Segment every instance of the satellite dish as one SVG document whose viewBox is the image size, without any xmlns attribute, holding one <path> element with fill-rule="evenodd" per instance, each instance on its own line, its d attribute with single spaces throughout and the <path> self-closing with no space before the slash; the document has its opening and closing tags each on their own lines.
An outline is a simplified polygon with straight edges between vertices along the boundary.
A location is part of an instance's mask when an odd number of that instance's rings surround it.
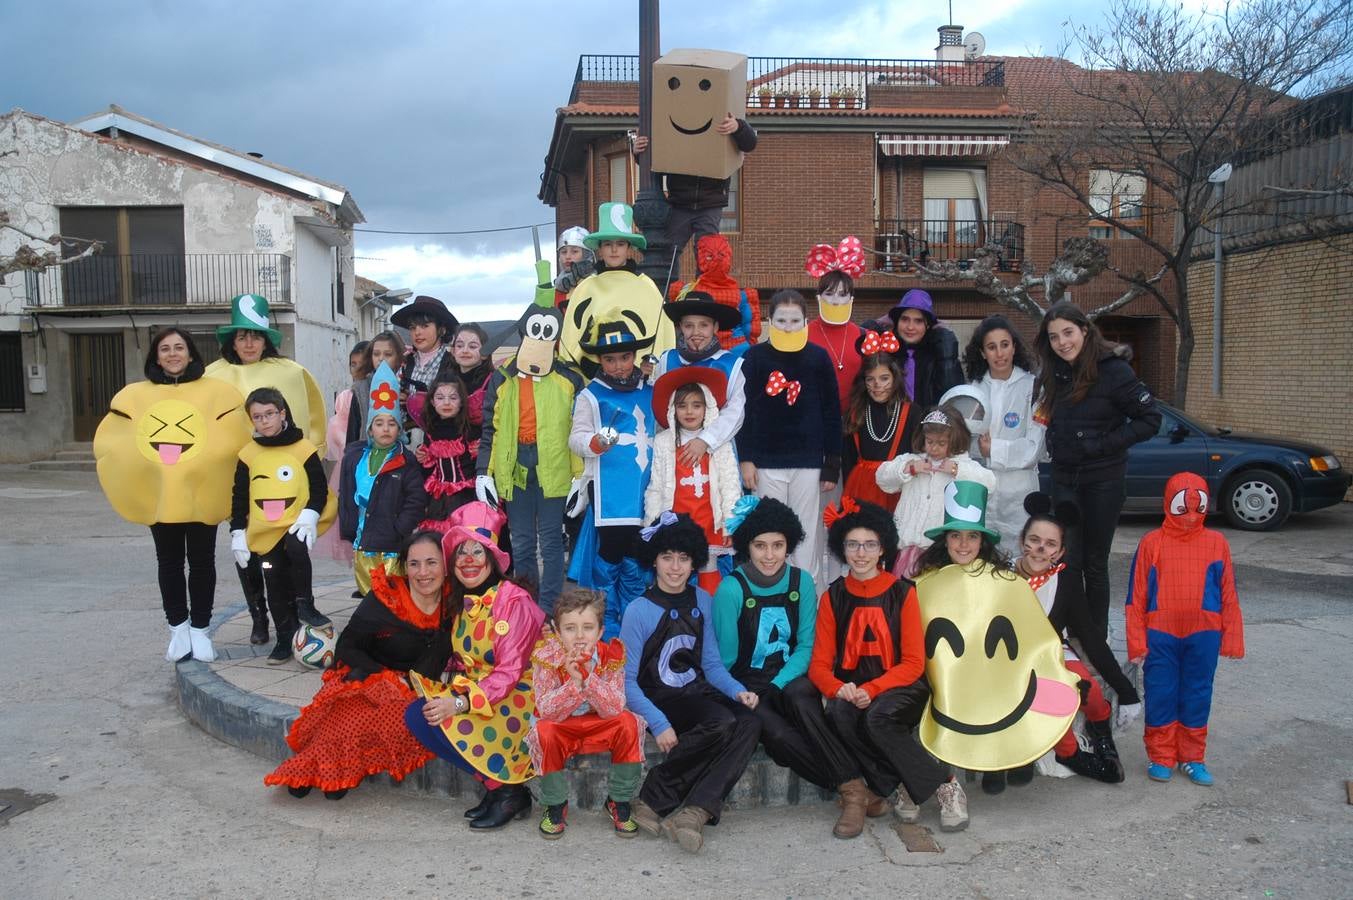
<svg viewBox="0 0 1353 900">
<path fill-rule="evenodd" d="M 965 59 L 974 59 L 983 55 L 986 48 L 986 42 L 984 36 L 979 32 L 969 32 L 965 37 L 964 41 Z"/>
</svg>

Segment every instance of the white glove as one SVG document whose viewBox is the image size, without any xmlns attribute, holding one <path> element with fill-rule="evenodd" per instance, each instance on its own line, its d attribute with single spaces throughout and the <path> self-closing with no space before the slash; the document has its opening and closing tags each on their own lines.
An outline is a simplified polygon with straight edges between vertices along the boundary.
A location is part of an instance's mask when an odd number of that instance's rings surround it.
<svg viewBox="0 0 1353 900">
<path fill-rule="evenodd" d="M 288 529 L 288 533 L 293 534 L 306 545 L 307 549 L 312 549 L 318 535 L 317 528 L 319 513 L 311 509 L 304 509 L 298 514 L 297 521 Z"/>
<path fill-rule="evenodd" d="M 587 509 L 589 502 L 587 483 L 583 478 L 575 478 L 572 482 L 566 501 L 565 511 L 566 517 L 573 518 L 578 516 Z"/>
<path fill-rule="evenodd" d="M 475 481 L 475 488 L 476 496 L 479 501 L 496 508 L 500 503 L 493 476 L 487 475 L 477 475 Z"/>
<path fill-rule="evenodd" d="M 1141 714 L 1142 708 L 1141 702 L 1133 704 L 1120 704 L 1117 710 L 1115 721 L 1117 727 L 1121 729 L 1133 721 Z"/>
<path fill-rule="evenodd" d="M 251 552 L 247 543 L 245 530 L 231 530 L 231 549 L 237 565 L 241 569 L 247 568 L 251 556 Z"/>
</svg>

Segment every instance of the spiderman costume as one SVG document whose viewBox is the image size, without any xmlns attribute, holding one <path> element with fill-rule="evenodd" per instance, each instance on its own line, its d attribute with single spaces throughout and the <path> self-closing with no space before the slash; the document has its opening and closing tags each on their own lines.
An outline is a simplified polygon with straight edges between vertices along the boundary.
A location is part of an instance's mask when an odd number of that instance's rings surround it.
<svg viewBox="0 0 1353 900">
<path fill-rule="evenodd" d="M 1203 527 L 1209 498 L 1206 482 L 1193 472 L 1180 472 L 1167 481 L 1164 500 L 1165 519 L 1162 527 L 1143 536 L 1133 562 L 1126 608 L 1128 659 L 1144 661 L 1145 744 L 1153 779 L 1166 780 L 1172 767 L 1179 763 L 1196 783 L 1211 783 L 1203 767 L 1201 781 L 1191 769 L 1204 761 L 1213 683 L 1218 655 L 1241 659 L 1244 654 L 1243 624 L 1228 541 L 1218 532 Z M 1158 777 L 1156 767 L 1163 768 L 1164 777 Z"/>
</svg>

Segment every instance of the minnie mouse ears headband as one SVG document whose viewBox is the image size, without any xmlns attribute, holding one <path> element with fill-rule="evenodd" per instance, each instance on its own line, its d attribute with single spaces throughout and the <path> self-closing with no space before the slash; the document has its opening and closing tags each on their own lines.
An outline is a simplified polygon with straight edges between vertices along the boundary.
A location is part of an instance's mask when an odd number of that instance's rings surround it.
<svg viewBox="0 0 1353 900">
<path fill-rule="evenodd" d="M 812 276 L 819 278 L 831 271 L 840 271 L 852 278 L 857 278 L 864 274 L 866 267 L 866 260 L 860 239 L 854 235 L 845 237 L 836 248 L 824 243 L 815 245 L 808 253 L 805 263 L 805 271 Z"/>
<path fill-rule="evenodd" d="M 1064 528 L 1076 527 L 1081 521 L 1079 509 L 1073 502 L 1062 502 L 1054 505 L 1050 496 L 1041 492 L 1032 492 L 1025 497 L 1023 505 L 1026 512 L 1030 517 L 1040 516 L 1052 519 Z"/>
</svg>

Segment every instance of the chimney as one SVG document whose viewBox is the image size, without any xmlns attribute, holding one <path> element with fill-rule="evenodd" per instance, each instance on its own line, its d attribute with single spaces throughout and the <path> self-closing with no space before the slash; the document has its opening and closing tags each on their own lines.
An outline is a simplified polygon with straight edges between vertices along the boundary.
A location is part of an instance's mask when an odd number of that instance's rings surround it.
<svg viewBox="0 0 1353 900">
<path fill-rule="evenodd" d="M 936 57 L 939 62 L 962 62 L 965 58 L 965 52 L 962 41 L 963 27 L 952 23 L 938 27 L 939 37 L 939 43 L 936 49 Z"/>
</svg>

